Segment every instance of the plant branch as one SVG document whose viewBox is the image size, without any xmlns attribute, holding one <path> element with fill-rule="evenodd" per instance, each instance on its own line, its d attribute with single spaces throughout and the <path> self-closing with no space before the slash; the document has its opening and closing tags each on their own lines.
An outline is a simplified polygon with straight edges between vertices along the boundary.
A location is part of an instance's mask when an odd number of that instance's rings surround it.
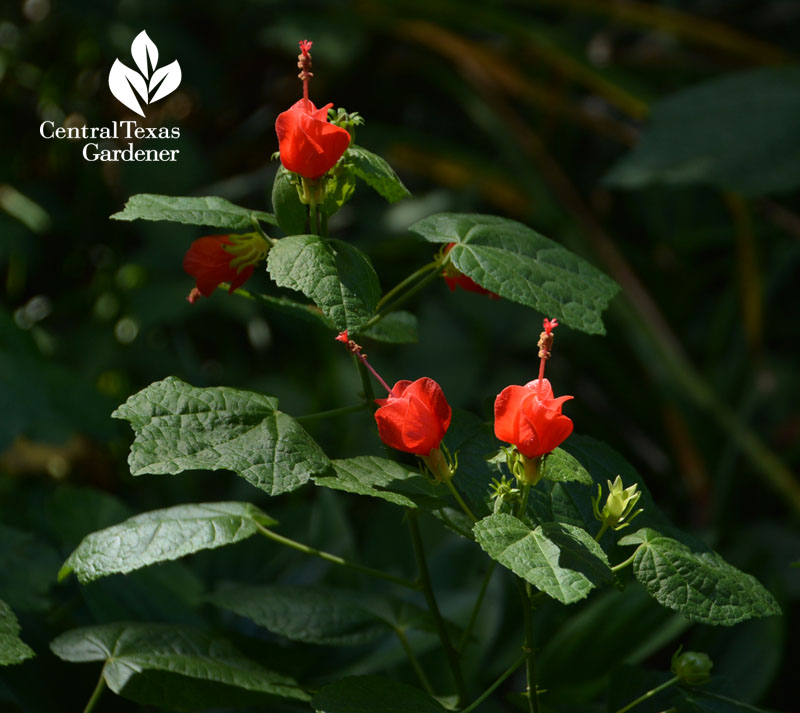
<svg viewBox="0 0 800 713">
<path fill-rule="evenodd" d="M 360 411 L 370 407 L 370 403 L 365 401 L 358 404 L 328 410 L 297 417 L 293 419 L 300 423 L 307 423 L 326 418 L 339 416 Z"/>
<path fill-rule="evenodd" d="M 426 272 L 430 270 L 435 269 L 440 265 L 437 259 L 420 268 L 408 276 L 382 296 L 375 307 L 378 310 L 399 292 L 409 284 L 413 282 Z"/>
<path fill-rule="evenodd" d="M 370 375 L 362 360 L 355 354 L 353 354 L 353 358 L 356 364 L 362 384 L 364 394 L 368 404 L 375 408 L 375 396 L 370 379 Z"/>
<path fill-rule="evenodd" d="M 404 631 L 400 628 L 395 628 L 394 630 L 405 652 L 407 657 L 419 680 L 423 688 L 431 697 L 436 697 L 429 680 L 412 649 Z"/>
<path fill-rule="evenodd" d="M 270 539 L 298 551 L 353 570 L 372 577 L 385 580 L 412 590 L 418 590 L 420 587 L 416 582 L 359 564 L 350 561 L 338 556 L 309 546 L 274 532 L 261 525 L 257 525 L 259 532 Z"/>
<path fill-rule="evenodd" d="M 481 608 L 489 582 L 494 571 L 496 564 L 496 560 L 490 560 L 486 573 L 484 577 L 475 603 L 472 610 L 469 620 L 459 643 L 458 648 L 459 653 L 463 651 L 467 644 Z"/>
<path fill-rule="evenodd" d="M 526 655 L 524 651 L 515 661 L 494 683 L 466 708 L 459 713 L 470 713 L 478 708 L 479 705 L 487 698 L 522 664 L 525 659 Z"/>
<path fill-rule="evenodd" d="M 423 279 L 418 282 L 410 289 L 395 300 L 391 304 L 385 305 L 368 321 L 360 328 L 362 332 L 378 323 L 385 317 L 418 292 L 439 276 L 438 270 L 433 270 L 426 275 Z"/>
<path fill-rule="evenodd" d="M 616 713 L 624 713 L 639 704 L 652 697 L 663 690 L 674 684 L 680 680 L 678 676 L 676 676 L 653 689 L 650 690 L 625 706 L 619 709 Z"/>
<path fill-rule="evenodd" d="M 536 683 L 536 676 L 532 616 L 532 601 L 530 584 L 518 578 L 517 581 L 522 600 L 523 608 L 524 650 L 526 669 L 526 685 L 529 713 L 539 713 L 538 694 Z"/>
<path fill-rule="evenodd" d="M 466 689 L 458 658 L 449 636 L 446 624 L 441 614 L 432 588 L 421 534 L 418 523 L 418 514 L 409 510 L 408 520 L 412 543 L 419 574 L 419 580 L 430 612 L 433 617 L 440 640 L 453 675 L 456 686 L 459 706 L 466 696 Z"/>
<path fill-rule="evenodd" d="M 478 520 L 456 489 L 452 483 L 452 478 L 449 478 L 445 481 L 448 488 L 464 512 L 474 524 L 478 521 Z"/>
</svg>

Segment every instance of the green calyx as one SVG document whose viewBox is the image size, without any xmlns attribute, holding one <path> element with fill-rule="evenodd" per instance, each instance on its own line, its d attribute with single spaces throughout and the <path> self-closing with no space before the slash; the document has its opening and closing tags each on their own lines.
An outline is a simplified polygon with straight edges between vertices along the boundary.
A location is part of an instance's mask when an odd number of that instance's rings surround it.
<svg viewBox="0 0 800 713">
<path fill-rule="evenodd" d="M 629 525 L 632 520 L 644 510 L 640 509 L 634 511 L 634 507 L 641 496 L 637 483 L 624 489 L 621 478 L 618 474 L 613 483 L 607 480 L 609 493 L 605 503 L 600 510 L 600 503 L 602 496 L 602 486 L 598 483 L 598 494 L 592 501 L 594 515 L 602 524 L 604 530 L 609 527 L 615 530 L 619 530 Z"/>
<path fill-rule="evenodd" d="M 442 443 L 439 448 L 433 448 L 427 456 L 421 456 L 426 471 L 438 482 L 448 483 L 454 476 L 458 466 L 458 455 L 452 456 L 446 446 Z"/>
<path fill-rule="evenodd" d="M 509 470 L 519 483 L 524 485 L 535 486 L 541 479 L 544 473 L 542 466 L 544 457 L 530 458 L 519 452 L 517 448 L 512 446 L 503 449 L 506 456 L 506 462 Z"/>
<path fill-rule="evenodd" d="M 328 114 L 330 123 L 345 129 L 351 134 L 351 145 L 355 139 L 355 127 L 363 125 L 364 121 L 363 117 L 357 112 L 348 112 L 340 106 L 337 110 L 329 109 Z"/>
</svg>

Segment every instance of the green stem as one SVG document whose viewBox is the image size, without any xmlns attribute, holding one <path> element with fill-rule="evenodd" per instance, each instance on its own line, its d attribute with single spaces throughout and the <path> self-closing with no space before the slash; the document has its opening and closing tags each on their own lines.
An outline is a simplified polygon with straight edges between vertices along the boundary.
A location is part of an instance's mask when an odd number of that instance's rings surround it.
<svg viewBox="0 0 800 713">
<path fill-rule="evenodd" d="M 523 486 L 522 496 L 518 512 L 518 517 L 524 517 L 527 507 L 531 486 L 529 483 L 525 483 Z"/>
<path fill-rule="evenodd" d="M 251 214 L 251 222 L 257 232 L 270 246 L 274 246 L 277 242 L 277 239 L 271 238 L 265 231 L 262 226 L 260 222 L 255 216 Z"/>
<path fill-rule="evenodd" d="M 416 582 L 346 560 L 338 556 L 309 546 L 278 534 L 258 524 L 258 530 L 266 537 L 298 551 L 353 570 L 369 576 L 385 580 L 412 590 L 418 590 L 420 587 Z"/>
<path fill-rule="evenodd" d="M 617 711 L 615 713 L 624 713 L 639 704 L 652 697 L 658 693 L 679 681 L 679 677 L 676 676 L 644 694 Z"/>
<path fill-rule="evenodd" d="M 307 423 L 322 419 L 357 412 L 367 408 L 371 405 L 366 401 L 358 404 L 328 410 L 297 417 L 294 417 L 294 420 L 300 423 Z"/>
<path fill-rule="evenodd" d="M 464 512 L 470 519 L 474 523 L 478 521 L 478 520 L 467 505 L 452 483 L 452 478 L 447 478 L 445 482 L 447 486 Z"/>
<path fill-rule="evenodd" d="M 475 603 L 472 610 L 469 620 L 459 643 L 458 649 L 459 653 L 463 651 L 469 640 L 483 602 L 488 586 L 490 580 L 496 565 L 496 561 L 491 560 L 484 577 Z"/>
<path fill-rule="evenodd" d="M 629 558 L 622 562 L 610 568 L 612 572 L 617 572 L 623 569 L 631 564 L 634 560 L 639 548 L 637 548 L 634 552 Z"/>
<path fill-rule="evenodd" d="M 91 713 L 94 709 L 102 694 L 106 687 L 104 675 L 105 665 L 101 672 L 98 682 L 91 696 L 84 709 L 83 713 Z"/>
<path fill-rule="evenodd" d="M 453 522 L 447 515 L 444 509 L 442 508 L 438 510 L 439 516 L 444 523 L 453 530 L 467 539 L 471 541 L 474 537 L 472 533 L 463 529 Z"/>
<path fill-rule="evenodd" d="M 530 584 L 519 579 L 517 580 L 523 604 L 524 647 L 526 670 L 526 687 L 529 713 L 539 713 L 538 696 L 536 681 L 532 611 L 533 611 Z"/>
<path fill-rule="evenodd" d="M 437 268 L 440 263 L 436 260 L 435 260 L 412 273 L 381 297 L 377 304 L 376 309 L 380 310 L 380 308 L 399 292 L 412 282 L 429 270 Z"/>
<path fill-rule="evenodd" d="M 408 659 L 418 678 L 423 688 L 431 697 L 436 697 L 429 680 L 412 649 L 408 640 L 403 630 L 399 628 L 395 628 L 394 630 L 399 639 Z"/>
<path fill-rule="evenodd" d="M 609 527 L 609 522 L 603 521 L 600 529 L 594 537 L 595 542 L 599 542 L 602 537 L 605 533 Z"/>
<path fill-rule="evenodd" d="M 412 544 L 418 569 L 419 579 L 428 608 L 432 616 L 455 682 L 458 696 L 458 706 L 463 701 L 466 695 L 466 689 L 458 658 L 449 636 L 445 622 L 440 611 L 432 588 L 421 534 L 417 520 L 418 516 L 416 512 L 409 511 L 407 517 L 411 536 Z"/>
<path fill-rule="evenodd" d="M 438 271 L 434 270 L 427 275 L 409 290 L 390 304 L 382 307 L 379 312 L 364 324 L 359 331 L 363 331 L 373 326 L 379 322 L 386 316 L 418 292 L 430 282 L 438 277 Z"/>
<path fill-rule="evenodd" d="M 526 654 L 523 652 L 507 670 L 485 691 L 474 701 L 459 713 L 470 713 L 478 708 L 479 705 L 485 700 L 520 666 L 525 659 Z"/>
</svg>

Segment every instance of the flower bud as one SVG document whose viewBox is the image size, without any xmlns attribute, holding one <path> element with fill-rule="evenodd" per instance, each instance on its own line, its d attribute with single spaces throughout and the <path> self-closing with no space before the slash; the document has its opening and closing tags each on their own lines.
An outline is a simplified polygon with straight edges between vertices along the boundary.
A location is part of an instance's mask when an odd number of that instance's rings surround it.
<svg viewBox="0 0 800 713">
<path fill-rule="evenodd" d="M 689 651 L 682 653 L 680 647 L 672 657 L 671 666 L 672 673 L 680 679 L 682 683 L 693 686 L 705 684 L 710 679 L 710 673 L 713 663 L 709 656 L 705 653 Z"/>
<path fill-rule="evenodd" d="M 632 512 L 641 495 L 636 483 L 624 489 L 621 478 L 618 474 L 613 483 L 607 480 L 609 494 L 601 511 L 599 505 L 602 495 L 602 486 L 598 484 L 598 496 L 592 500 L 594 515 L 603 524 L 604 528 L 609 527 L 619 530 L 629 525 L 631 520 L 641 513 L 642 509 Z"/>
</svg>

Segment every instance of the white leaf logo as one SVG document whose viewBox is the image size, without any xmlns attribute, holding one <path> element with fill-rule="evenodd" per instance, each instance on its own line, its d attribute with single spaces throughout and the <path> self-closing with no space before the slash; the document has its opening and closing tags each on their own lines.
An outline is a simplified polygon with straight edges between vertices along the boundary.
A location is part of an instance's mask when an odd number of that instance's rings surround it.
<svg viewBox="0 0 800 713">
<path fill-rule="evenodd" d="M 146 104 L 150 104 L 172 93 L 180 84 L 182 77 L 180 66 L 177 60 L 161 68 L 157 68 L 159 54 L 158 48 L 143 30 L 133 41 L 131 47 L 131 54 L 139 71 L 129 68 L 117 58 L 110 71 L 108 80 L 111 93 L 125 106 L 141 116 L 145 116 L 139 98 Z"/>
</svg>

